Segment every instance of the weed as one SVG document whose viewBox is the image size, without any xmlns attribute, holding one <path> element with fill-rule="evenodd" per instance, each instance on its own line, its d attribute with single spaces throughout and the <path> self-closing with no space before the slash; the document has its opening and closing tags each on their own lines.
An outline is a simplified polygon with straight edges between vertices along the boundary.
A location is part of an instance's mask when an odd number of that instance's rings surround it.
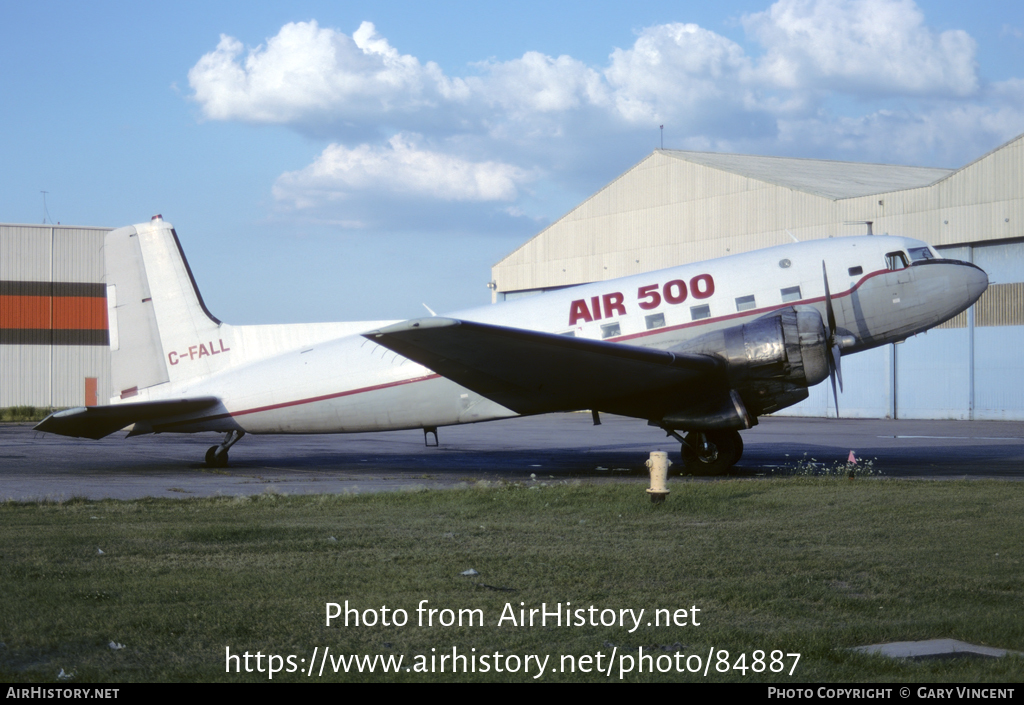
<svg viewBox="0 0 1024 705">
<path fill-rule="evenodd" d="M 875 459 L 864 459 L 840 461 L 835 461 L 830 465 L 813 458 L 809 458 L 806 452 L 803 457 L 795 463 L 788 473 L 793 476 L 812 477 L 830 477 L 854 479 L 864 477 L 877 477 L 883 474 L 879 469 L 875 468 Z"/>
</svg>

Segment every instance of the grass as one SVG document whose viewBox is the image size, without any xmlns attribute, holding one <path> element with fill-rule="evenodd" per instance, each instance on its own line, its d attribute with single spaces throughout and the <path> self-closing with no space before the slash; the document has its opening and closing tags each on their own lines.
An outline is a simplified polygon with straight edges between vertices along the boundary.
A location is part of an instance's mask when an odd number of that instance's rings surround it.
<svg viewBox="0 0 1024 705">
<path fill-rule="evenodd" d="M 30 406 L 16 406 L 0 408 L 0 422 L 23 422 L 40 421 L 48 415 L 52 413 L 53 409 Z"/>
<path fill-rule="evenodd" d="M 703 655 L 728 649 L 730 666 L 744 653 L 747 667 L 755 650 L 802 654 L 793 674 L 761 672 L 626 674 L 627 681 L 948 682 L 1021 680 L 1021 659 L 907 662 L 851 653 L 848 647 L 882 642 L 945 638 L 1024 651 L 1024 571 L 1020 538 L 1024 524 L 1024 483 L 940 482 L 797 477 L 770 481 L 673 482 L 667 502 L 653 506 L 638 485 L 499 484 L 448 491 L 297 497 L 268 494 L 244 498 L 0 504 L 0 585 L 0 681 L 54 681 L 61 668 L 77 682 L 267 680 L 267 673 L 225 673 L 225 652 L 273 655 L 294 655 L 295 673 L 276 673 L 274 680 L 415 681 L 531 681 L 534 673 L 368 673 L 303 675 L 313 651 L 412 658 L 459 654 L 552 655 L 542 681 L 618 681 L 618 662 L 611 675 L 556 672 L 561 658 L 631 653 Z M 574 608 L 645 609 L 643 624 L 634 631 L 618 626 L 496 626 L 507 604 L 515 611 L 570 602 Z M 347 602 L 359 610 L 406 609 L 410 623 L 403 627 L 325 625 L 325 604 Z M 417 626 L 416 607 L 423 599 L 434 609 L 481 610 L 484 626 Z M 654 609 L 689 609 L 696 605 L 698 625 L 644 627 Z M 459 575 L 472 567 L 479 576 Z"/>
</svg>

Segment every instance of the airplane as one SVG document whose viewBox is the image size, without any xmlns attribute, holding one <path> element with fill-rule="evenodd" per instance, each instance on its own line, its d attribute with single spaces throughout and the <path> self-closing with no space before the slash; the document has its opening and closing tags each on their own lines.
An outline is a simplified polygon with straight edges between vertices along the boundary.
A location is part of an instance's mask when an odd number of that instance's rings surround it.
<svg viewBox="0 0 1024 705">
<path fill-rule="evenodd" d="M 213 467 L 227 467 L 229 449 L 246 434 L 331 433 L 423 429 L 426 443 L 438 427 L 554 412 L 590 410 L 597 424 L 601 412 L 637 418 L 666 432 L 680 443 L 686 473 L 725 474 L 743 455 L 741 430 L 753 427 L 760 417 L 808 398 L 808 389 L 830 377 L 838 411 L 837 382 L 842 389 L 841 357 L 908 338 L 954 317 L 974 303 L 989 285 L 986 273 L 974 264 L 945 258 L 926 243 L 910 238 L 869 235 L 803 241 L 615 279 L 565 288 L 514 301 L 413 320 L 234 326 L 219 321 L 206 308 L 173 226 L 155 215 L 150 222 L 109 231 L 104 246 L 113 390 L 109 405 L 68 409 L 50 414 L 35 429 L 68 436 L 98 439 L 130 426 L 129 436 L 157 433 L 220 432 L 224 440 L 207 451 L 204 462 Z"/>
</svg>

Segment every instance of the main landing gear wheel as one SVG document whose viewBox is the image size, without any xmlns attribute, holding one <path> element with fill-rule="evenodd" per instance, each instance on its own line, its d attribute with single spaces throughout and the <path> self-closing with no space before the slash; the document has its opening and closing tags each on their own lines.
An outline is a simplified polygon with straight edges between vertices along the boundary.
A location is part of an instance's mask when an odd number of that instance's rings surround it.
<svg viewBox="0 0 1024 705">
<path fill-rule="evenodd" d="M 230 431 L 225 434 L 224 440 L 219 446 L 211 446 L 207 451 L 205 457 L 205 463 L 208 467 L 215 468 L 226 468 L 228 465 L 228 450 L 239 440 L 245 435 L 245 431 Z"/>
<path fill-rule="evenodd" d="M 228 452 L 224 451 L 218 455 L 217 452 L 219 446 L 211 446 L 206 453 L 205 458 L 205 463 L 207 467 L 216 468 L 224 468 L 228 466 Z"/>
<path fill-rule="evenodd" d="M 682 445 L 682 456 L 686 473 L 693 475 L 723 475 L 742 457 L 743 443 L 739 433 L 734 431 L 726 431 L 691 432 L 687 434 Z"/>
</svg>

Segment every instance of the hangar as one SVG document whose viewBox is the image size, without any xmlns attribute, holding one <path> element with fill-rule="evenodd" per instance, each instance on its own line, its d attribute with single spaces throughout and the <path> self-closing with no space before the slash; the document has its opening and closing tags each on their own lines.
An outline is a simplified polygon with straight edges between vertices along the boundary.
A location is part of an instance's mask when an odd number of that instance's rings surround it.
<svg viewBox="0 0 1024 705">
<path fill-rule="evenodd" d="M 111 228 L 52 225 L 22 225 L 0 224 L 0 408 L 27 406 L 54 408 L 93 405 L 106 402 L 109 397 L 110 366 L 108 344 L 106 292 L 102 251 L 104 236 Z"/>
<path fill-rule="evenodd" d="M 491 287 L 496 301 L 788 243 L 792 236 L 804 240 L 874 233 L 916 237 L 936 247 L 945 256 L 976 263 L 989 274 L 990 287 L 973 308 L 924 335 L 843 359 L 846 389 L 839 402 L 843 417 L 1024 420 L 1024 362 L 1017 351 L 1024 349 L 1024 138 L 1023 134 L 958 170 L 658 149 L 492 267 Z M 827 384 L 814 388 L 806 401 L 777 413 L 786 415 L 835 416 Z"/>
</svg>

